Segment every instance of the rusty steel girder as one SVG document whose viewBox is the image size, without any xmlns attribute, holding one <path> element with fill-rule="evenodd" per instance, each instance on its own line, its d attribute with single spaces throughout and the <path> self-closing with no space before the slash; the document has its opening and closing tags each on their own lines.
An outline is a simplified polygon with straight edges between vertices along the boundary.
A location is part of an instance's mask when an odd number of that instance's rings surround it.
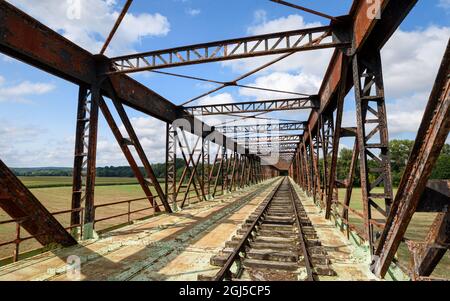
<svg viewBox="0 0 450 301">
<path fill-rule="evenodd" d="M 296 142 L 300 142 L 300 141 L 302 137 L 301 135 L 273 135 L 275 136 L 270 136 L 260 137 L 262 136 L 255 137 L 251 137 L 245 138 L 247 143 L 268 143 L 272 142 L 276 143 L 281 142 L 286 142 L 291 143 Z"/>
<path fill-rule="evenodd" d="M 286 131 L 303 131 L 305 128 L 305 122 L 297 122 L 277 123 L 266 123 L 246 125 L 228 126 L 217 126 L 213 128 L 218 131 L 224 134 L 232 134 L 253 133 L 266 133 Z"/>
<path fill-rule="evenodd" d="M 259 101 L 224 104 L 218 104 L 183 107 L 187 112 L 193 115 L 199 115 L 203 116 L 214 115 L 223 115 L 241 113 L 250 113 L 267 112 L 280 111 L 295 110 L 318 109 L 319 103 L 315 95 L 310 97 L 293 98 Z"/>
<path fill-rule="evenodd" d="M 350 47 L 350 40 L 346 40 L 342 34 L 340 26 L 323 26 L 319 27 L 282 32 L 261 35 L 193 45 L 136 54 L 117 57 L 111 59 L 111 63 L 116 73 L 127 73 L 180 66 L 252 57 L 328 48 L 345 47 Z"/>
<path fill-rule="evenodd" d="M 44 246 L 52 244 L 58 244 L 67 247 L 77 244 L 76 240 L 72 237 L 56 219 L 22 183 L 4 163 L 0 159 L 0 208 L 13 218 L 19 221 L 19 224 L 39 242 Z"/>
<path fill-rule="evenodd" d="M 418 204 L 434 165 L 448 136 L 450 128 L 450 44 L 449 42 L 435 84 L 431 93 L 415 143 L 412 150 L 389 215 L 387 219 L 385 228 L 381 236 L 375 253 L 377 259 L 374 265 L 374 271 L 376 275 L 384 277 L 391 263 L 410 222 L 413 215 L 416 211 Z"/>
<path fill-rule="evenodd" d="M 10 56 L 41 69 L 52 74 L 78 84 L 82 84 L 91 85 L 96 78 L 95 67 L 95 60 L 93 55 L 63 37 L 59 34 L 21 11 L 12 5 L 5 1 L 0 1 L 0 51 Z"/>
<path fill-rule="evenodd" d="M 94 193 L 96 170 L 96 153 L 98 129 L 99 95 L 99 86 L 93 86 L 89 88 L 84 87 L 80 87 L 77 114 L 75 145 L 73 175 L 72 198 L 72 209 L 77 209 L 85 207 L 84 223 L 93 225 L 95 217 L 94 214 Z M 81 211 L 75 211 L 71 213 L 71 226 L 77 225 L 81 224 Z M 83 231 L 83 235 L 92 235 L 91 231 Z"/>
</svg>

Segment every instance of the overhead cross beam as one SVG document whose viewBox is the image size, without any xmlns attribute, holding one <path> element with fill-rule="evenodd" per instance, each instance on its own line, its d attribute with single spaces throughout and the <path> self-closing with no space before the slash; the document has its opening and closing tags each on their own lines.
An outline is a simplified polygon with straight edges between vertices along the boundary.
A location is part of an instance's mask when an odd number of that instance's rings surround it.
<svg viewBox="0 0 450 301">
<path fill-rule="evenodd" d="M 296 122 L 278 123 L 272 122 L 274 123 L 266 123 L 246 125 L 226 126 L 218 126 L 213 128 L 218 131 L 224 134 L 231 134 L 236 133 L 234 134 L 257 133 L 262 133 L 288 131 L 301 131 L 305 129 L 305 122 Z"/>
<path fill-rule="evenodd" d="M 241 113 L 251 113 L 266 112 L 281 111 L 294 110 L 315 109 L 319 109 L 319 102 L 317 97 L 311 96 L 312 97 L 293 98 L 273 100 L 256 101 L 225 104 L 218 104 L 183 107 L 187 112 L 193 115 L 200 115 L 204 116 L 213 115 L 221 115 Z"/>
<path fill-rule="evenodd" d="M 289 150 L 293 149 L 294 150 L 296 149 L 298 144 L 296 143 L 276 143 L 272 144 L 250 144 L 249 147 L 250 151 L 258 150 L 268 150 L 272 151 L 283 150 Z"/>
<path fill-rule="evenodd" d="M 286 157 L 291 157 L 291 155 L 294 155 L 296 151 L 296 149 L 286 149 L 274 151 L 272 150 L 266 150 L 260 149 L 256 154 L 256 155 L 262 157 L 272 154 L 280 155 L 280 157 L 284 157 L 286 154 Z"/>
<path fill-rule="evenodd" d="M 238 141 L 245 141 L 249 143 L 261 143 L 282 142 L 286 142 L 290 143 L 295 142 L 300 142 L 302 138 L 302 135 L 283 135 L 279 136 L 269 136 L 263 137 L 257 136 L 259 137 L 254 137 L 238 138 Z"/>
<path fill-rule="evenodd" d="M 250 148 L 251 149 L 256 147 L 269 148 L 296 148 L 298 144 L 299 143 L 291 142 L 254 142 L 249 144 Z"/>
<path fill-rule="evenodd" d="M 343 37 L 347 37 L 341 33 L 341 27 L 326 26 L 274 33 L 234 39 L 205 43 L 168 49 L 136 54 L 117 57 L 111 59 L 112 65 L 116 73 L 128 73 L 172 67 L 228 60 L 277 54 L 328 48 L 346 47 L 350 47 L 350 40 Z"/>
</svg>

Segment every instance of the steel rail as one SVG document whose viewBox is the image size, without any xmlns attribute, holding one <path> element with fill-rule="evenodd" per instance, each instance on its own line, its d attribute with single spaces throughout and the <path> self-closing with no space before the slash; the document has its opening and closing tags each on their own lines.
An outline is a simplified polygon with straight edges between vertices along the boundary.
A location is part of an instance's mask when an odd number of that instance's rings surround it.
<svg viewBox="0 0 450 301">
<path fill-rule="evenodd" d="M 217 281 L 222 281 L 231 278 L 230 272 L 232 266 L 237 259 L 238 261 L 239 254 L 243 251 L 250 239 L 254 230 L 261 221 L 268 209 L 276 194 L 286 179 L 285 177 L 263 202 L 264 206 L 258 214 L 254 221 L 246 232 L 233 252 L 229 256 L 225 264 L 212 280 Z M 299 239 L 304 257 L 305 266 L 307 271 L 307 276 L 306 281 L 315 281 L 313 269 L 310 256 L 307 248 L 303 230 L 301 225 L 298 207 L 292 184 L 288 179 L 288 185 L 290 194 L 290 198 L 292 202 L 297 226 L 299 230 Z"/>
<path fill-rule="evenodd" d="M 244 249 L 257 225 L 258 225 L 264 215 L 267 211 L 275 195 L 281 186 L 284 180 L 281 180 L 279 184 L 278 183 L 276 187 L 263 202 L 264 206 L 261 211 L 255 219 L 255 220 L 243 236 L 238 245 L 230 255 L 224 266 L 221 269 L 213 278 L 213 281 L 222 281 L 229 276 L 230 270 L 234 262 L 238 259 L 240 252 Z"/>
<path fill-rule="evenodd" d="M 301 246 L 303 254 L 305 266 L 306 266 L 307 274 L 308 275 L 306 280 L 309 281 L 315 281 L 313 273 L 313 270 L 310 256 L 307 248 L 303 230 L 300 220 L 299 212 L 298 207 L 297 200 L 298 196 L 294 193 L 294 189 L 292 185 L 291 181 L 288 181 L 289 189 L 291 196 L 291 198 L 295 215 L 296 223 L 298 227 L 299 231 L 299 239 Z"/>
</svg>

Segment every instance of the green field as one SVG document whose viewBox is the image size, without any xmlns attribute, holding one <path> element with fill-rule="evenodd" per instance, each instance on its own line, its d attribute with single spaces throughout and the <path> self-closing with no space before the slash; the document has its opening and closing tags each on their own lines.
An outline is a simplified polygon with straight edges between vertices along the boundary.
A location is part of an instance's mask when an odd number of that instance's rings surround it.
<svg viewBox="0 0 450 301">
<path fill-rule="evenodd" d="M 406 233 L 406 238 L 416 241 L 424 241 L 424 240 L 429 229 L 437 214 L 429 213 L 415 213 Z M 443 259 L 437 267 L 433 275 L 433 276 L 440 277 L 450 278 L 450 256 L 448 250 Z M 361 188 L 354 188 L 350 205 L 350 207 L 362 213 L 363 212 Z M 403 243 L 402 243 L 399 250 L 399 259 L 404 265 L 409 266 L 409 252 L 407 246 Z M 350 212 L 349 217 L 350 223 L 356 225 L 361 230 L 363 230 L 363 222 L 360 217 Z M 339 189 L 339 200 L 343 200 L 345 196 L 345 189 Z M 381 217 L 381 215 L 375 210 L 372 211 L 374 218 Z M 394 189 L 394 196 L 397 191 L 398 190 Z M 381 190 L 377 192 L 381 192 Z"/>
<path fill-rule="evenodd" d="M 72 177 L 35 177 L 18 177 L 29 189 L 36 188 L 64 187 L 72 187 Z M 99 186 L 122 185 L 133 184 L 137 184 L 137 180 L 134 178 L 96 178 L 96 185 Z"/>
</svg>

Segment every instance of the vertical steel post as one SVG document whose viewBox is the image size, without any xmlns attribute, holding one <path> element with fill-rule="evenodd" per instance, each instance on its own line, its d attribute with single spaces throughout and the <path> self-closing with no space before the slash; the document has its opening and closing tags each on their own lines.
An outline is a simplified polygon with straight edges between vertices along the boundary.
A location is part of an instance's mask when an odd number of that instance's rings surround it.
<svg viewBox="0 0 450 301">
<path fill-rule="evenodd" d="M 204 140 L 203 143 L 203 156 L 204 176 L 204 182 L 205 182 L 204 186 L 206 195 L 206 199 L 209 199 L 211 194 L 210 191 L 210 182 L 209 177 L 211 168 L 210 161 L 210 148 L 211 142 L 208 140 Z"/>
<path fill-rule="evenodd" d="M 77 113 L 77 115 L 75 145 L 74 159 L 73 178 L 72 201 L 72 210 L 76 210 L 71 213 L 71 226 L 78 225 L 82 223 L 80 215 L 81 211 L 76 209 L 81 208 L 84 204 L 86 196 L 85 191 L 85 179 L 86 173 L 84 170 L 87 163 L 87 150 L 85 150 L 88 144 L 86 140 L 88 138 L 90 117 L 89 118 L 90 92 L 86 87 L 80 86 Z M 78 232 L 75 228 L 71 231 L 74 237 L 78 237 Z"/>
<path fill-rule="evenodd" d="M 177 142 L 176 144 L 177 136 L 177 132 L 175 128 L 169 123 L 167 123 L 166 130 L 166 194 L 168 202 L 172 204 L 172 211 L 178 211 L 177 200 L 177 168 L 176 164 L 177 158 Z"/>
<path fill-rule="evenodd" d="M 346 81 L 344 80 L 340 85 L 337 97 L 337 105 L 336 116 L 333 139 L 332 148 L 332 154 L 331 163 L 328 181 L 329 185 L 328 190 L 326 206 L 326 219 L 329 219 L 331 215 L 332 202 L 336 179 L 337 169 L 337 164 L 339 152 L 339 146 L 344 106 L 344 102 L 346 94 Z M 341 78 L 347 78 L 348 66 L 348 62 L 346 57 L 344 56 L 342 63 Z"/>
<path fill-rule="evenodd" d="M 311 177 L 309 166 L 308 154 L 307 153 L 306 141 L 303 141 L 302 146 L 303 162 L 305 170 L 305 176 L 306 182 L 305 189 L 307 193 L 308 196 L 311 196 L 311 186 L 312 188 L 311 182 L 310 175 Z"/>
<path fill-rule="evenodd" d="M 344 199 L 344 203 L 346 206 L 350 206 L 351 197 L 353 189 L 354 182 L 357 163 L 359 152 L 358 140 L 356 138 L 353 150 L 351 162 L 349 170 L 349 174 L 348 174 L 346 191 Z M 349 235 L 349 225 L 348 227 L 349 220 L 349 216 L 348 209 L 344 207 L 342 213 L 342 217 L 347 223 L 347 235 Z"/>
<path fill-rule="evenodd" d="M 324 190 L 323 188 L 324 194 L 324 201 L 327 202 L 328 193 L 330 185 L 329 181 L 330 167 L 330 163 L 329 161 L 332 156 L 332 149 L 334 133 L 334 119 L 333 114 L 325 115 L 327 114 L 321 114 L 320 118 L 321 122 L 322 136 L 323 145 L 322 149 L 323 153 L 323 170 L 324 170 L 323 174 Z"/>
<path fill-rule="evenodd" d="M 376 237 L 371 224 L 372 214 L 372 208 L 377 209 L 385 218 L 389 212 L 393 197 L 391 177 L 389 143 L 383 81 L 381 57 L 379 51 L 371 54 L 364 58 L 357 54 L 353 58 L 353 77 L 354 81 L 357 119 L 357 137 L 360 150 L 360 168 L 362 193 L 365 219 L 364 221 L 365 231 L 368 238 L 371 252 L 373 255 Z M 384 200 L 385 206 L 385 211 L 376 203 L 377 198 Z M 369 157 L 378 166 L 369 169 L 368 163 Z M 383 193 L 377 193 L 373 191 L 378 187 L 383 187 Z M 369 174 L 375 175 L 375 180 L 371 181 Z"/>
<path fill-rule="evenodd" d="M 94 204 L 95 183 L 96 177 L 96 162 L 97 148 L 98 126 L 100 91 L 100 86 L 96 82 L 91 89 L 90 113 L 89 130 L 88 140 L 87 159 L 86 184 L 86 194 L 84 216 L 84 223 L 83 238 L 88 239 L 93 238 L 94 234 L 95 211 Z"/>
</svg>

